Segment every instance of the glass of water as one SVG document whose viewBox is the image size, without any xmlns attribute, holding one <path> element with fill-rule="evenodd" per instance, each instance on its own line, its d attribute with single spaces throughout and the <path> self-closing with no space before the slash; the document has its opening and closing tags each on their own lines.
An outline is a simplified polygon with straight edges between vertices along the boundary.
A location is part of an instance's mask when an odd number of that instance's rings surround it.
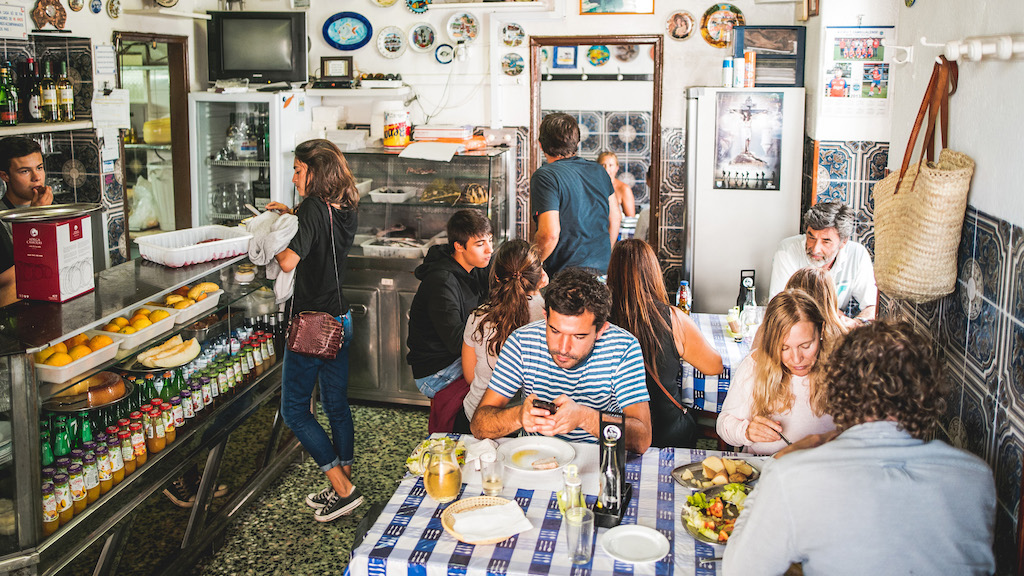
<svg viewBox="0 0 1024 576">
<path fill-rule="evenodd" d="M 504 467 L 503 460 L 495 454 L 489 453 L 481 455 L 481 472 L 482 490 L 485 496 L 499 496 L 503 489 Z"/>
<path fill-rule="evenodd" d="M 573 564 L 586 564 L 590 562 L 593 550 L 594 530 L 594 513 L 589 509 L 582 507 L 574 507 L 566 510 L 563 516 L 563 529 L 566 535 L 568 556 Z"/>
</svg>

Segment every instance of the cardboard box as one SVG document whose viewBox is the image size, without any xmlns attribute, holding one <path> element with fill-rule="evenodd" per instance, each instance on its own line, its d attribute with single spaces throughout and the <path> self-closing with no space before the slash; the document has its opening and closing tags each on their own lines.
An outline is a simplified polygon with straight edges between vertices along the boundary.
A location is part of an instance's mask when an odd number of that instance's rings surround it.
<svg viewBox="0 0 1024 576">
<path fill-rule="evenodd" d="M 12 224 L 17 295 L 21 299 L 45 300 L 55 302 L 63 302 L 94 289 L 91 219 L 88 215 L 70 219 L 40 222 L 19 222 Z"/>
</svg>

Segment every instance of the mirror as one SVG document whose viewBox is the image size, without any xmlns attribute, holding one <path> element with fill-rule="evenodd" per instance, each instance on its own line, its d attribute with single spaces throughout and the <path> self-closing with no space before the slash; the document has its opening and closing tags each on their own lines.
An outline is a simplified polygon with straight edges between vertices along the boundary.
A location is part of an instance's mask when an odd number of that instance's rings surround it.
<svg viewBox="0 0 1024 576">
<path fill-rule="evenodd" d="M 531 118 L 530 122 L 531 172 L 542 164 L 544 157 L 535 136 L 544 115 L 550 112 L 564 112 L 577 117 L 581 130 L 580 157 L 597 161 L 602 152 L 614 152 L 619 166 L 616 177 L 633 192 L 636 214 L 642 219 L 648 217 L 647 240 L 658 252 L 658 223 L 660 186 L 652 194 L 647 182 L 660 183 L 661 137 L 660 117 L 661 113 L 663 37 L 659 35 L 616 35 L 612 36 L 531 36 Z M 622 220 L 625 233 L 636 222 L 635 218 Z M 531 238 L 536 224 L 531 222 Z"/>
</svg>

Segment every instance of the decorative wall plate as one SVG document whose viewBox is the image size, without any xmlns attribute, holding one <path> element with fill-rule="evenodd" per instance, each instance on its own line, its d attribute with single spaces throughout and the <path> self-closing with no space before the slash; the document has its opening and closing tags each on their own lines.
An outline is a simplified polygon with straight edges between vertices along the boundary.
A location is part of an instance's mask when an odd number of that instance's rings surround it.
<svg viewBox="0 0 1024 576">
<path fill-rule="evenodd" d="M 681 41 L 689 38 L 693 31 L 695 20 L 694 16 L 688 11 L 682 10 L 672 13 L 668 18 L 666 24 L 667 35 L 670 39 Z"/>
<path fill-rule="evenodd" d="M 732 4 L 726 3 L 713 4 L 702 16 L 701 30 L 702 36 L 711 45 L 718 48 L 723 48 L 729 45 L 732 39 L 734 26 L 745 25 L 745 19 L 739 8 Z"/>
<path fill-rule="evenodd" d="M 439 44 L 435 50 L 435 59 L 441 64 L 450 64 L 454 58 L 454 48 L 448 44 Z"/>
<path fill-rule="evenodd" d="M 170 8 L 175 6 L 178 4 L 178 0 L 153 0 L 158 6 L 163 7 Z"/>
<path fill-rule="evenodd" d="M 379 31 L 377 37 L 377 47 L 380 54 L 386 58 L 393 59 L 398 57 L 404 53 L 406 49 L 406 40 L 404 32 L 398 26 L 388 26 Z"/>
<path fill-rule="evenodd" d="M 587 52 L 587 58 L 591 65 L 595 66 L 602 66 L 607 63 L 610 57 L 610 51 L 605 45 L 592 45 Z"/>
<path fill-rule="evenodd" d="M 505 45 L 509 47 L 518 47 L 523 43 L 525 35 L 523 28 L 519 25 L 515 23 L 507 23 L 502 28 L 502 40 Z"/>
<path fill-rule="evenodd" d="M 509 76 L 517 76 L 521 74 L 524 68 L 524 59 L 519 54 L 512 52 L 505 54 L 502 58 L 502 69 L 503 73 Z"/>
<path fill-rule="evenodd" d="M 640 49 L 638 45 L 615 45 L 613 49 L 615 57 L 618 61 L 625 62 L 629 62 L 636 59 L 639 55 Z"/>
<path fill-rule="evenodd" d="M 85 4 L 85 0 L 69 0 L 68 2 L 69 8 L 74 11 L 80 11 L 84 8 Z"/>
<path fill-rule="evenodd" d="M 102 0 L 90 0 L 90 9 L 93 13 L 98 14 L 103 10 Z"/>
<path fill-rule="evenodd" d="M 398 0 L 370 0 L 375 4 L 382 7 L 388 7 L 392 6 L 397 3 Z"/>
<path fill-rule="evenodd" d="M 468 44 L 475 40 L 479 32 L 479 26 L 476 17 L 467 12 L 453 14 L 449 19 L 447 25 L 447 33 L 453 42 L 457 42 L 462 41 Z"/>
<path fill-rule="evenodd" d="M 418 14 L 426 12 L 430 4 L 429 0 L 406 0 L 406 7 L 411 11 Z"/>
<path fill-rule="evenodd" d="M 121 15 L 121 11 L 120 0 L 107 0 L 107 13 L 110 18 L 115 19 Z"/>
<path fill-rule="evenodd" d="M 340 12 L 326 19 L 323 28 L 323 36 L 326 42 L 333 47 L 340 50 L 355 50 L 365 45 L 371 40 L 373 31 L 371 24 L 364 16 L 354 12 Z"/>
<path fill-rule="evenodd" d="M 423 52 L 429 51 L 436 41 L 437 35 L 433 26 L 426 22 L 422 22 L 413 25 L 409 32 L 409 45 L 414 51 Z"/>
</svg>

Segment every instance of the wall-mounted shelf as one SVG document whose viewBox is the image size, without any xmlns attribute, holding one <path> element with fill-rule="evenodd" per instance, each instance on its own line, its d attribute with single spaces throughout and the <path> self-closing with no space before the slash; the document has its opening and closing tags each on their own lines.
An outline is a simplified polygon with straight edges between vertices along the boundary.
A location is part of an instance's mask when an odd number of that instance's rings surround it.
<svg viewBox="0 0 1024 576">
<path fill-rule="evenodd" d="M 92 120 L 82 120 L 80 121 L 48 123 L 24 123 L 16 126 L 0 127 L 0 137 L 25 134 L 32 134 L 68 131 L 83 129 L 90 129 L 94 127 Z"/>
<path fill-rule="evenodd" d="M 484 2 L 457 2 L 435 3 L 430 3 L 430 11 L 445 10 L 467 10 L 472 9 L 492 11 L 508 11 L 519 10 L 526 11 L 539 9 L 544 10 L 549 8 L 548 3 L 543 0 L 532 0 L 530 1 L 506 1 Z"/>
<path fill-rule="evenodd" d="M 122 10 L 122 14 L 127 14 L 149 16 L 163 16 L 195 19 L 210 20 L 211 16 L 204 13 L 190 12 L 182 10 L 177 10 L 169 8 L 151 8 L 149 9 L 128 9 Z"/>
</svg>

